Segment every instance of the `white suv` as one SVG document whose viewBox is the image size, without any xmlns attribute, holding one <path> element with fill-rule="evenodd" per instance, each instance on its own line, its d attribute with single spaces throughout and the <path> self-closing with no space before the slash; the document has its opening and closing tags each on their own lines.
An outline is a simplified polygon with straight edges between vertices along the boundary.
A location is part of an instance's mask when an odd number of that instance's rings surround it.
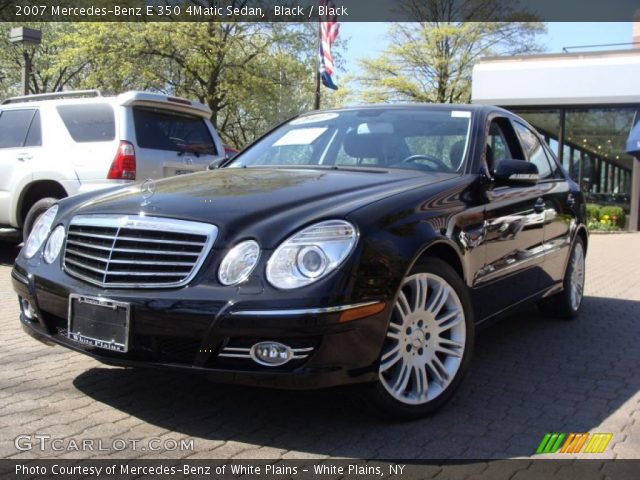
<svg viewBox="0 0 640 480">
<path fill-rule="evenodd" d="M 11 98 L 0 103 L 0 229 L 6 232 L 10 228 L 20 229 L 25 239 L 38 216 L 59 198 L 112 186 L 203 170 L 213 162 L 224 159 L 224 147 L 209 119 L 211 112 L 207 106 L 185 99 L 144 92 L 129 92 L 105 98 L 97 91 L 79 91 Z"/>
</svg>

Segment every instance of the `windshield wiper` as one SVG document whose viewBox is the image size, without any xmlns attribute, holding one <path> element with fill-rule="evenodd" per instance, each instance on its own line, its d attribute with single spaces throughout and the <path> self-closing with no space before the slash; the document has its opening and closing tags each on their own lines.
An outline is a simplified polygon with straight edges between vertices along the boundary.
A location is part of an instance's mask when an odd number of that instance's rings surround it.
<svg viewBox="0 0 640 480">
<path fill-rule="evenodd" d="M 179 157 L 182 156 L 187 153 L 192 153 L 198 158 L 199 158 L 201 154 L 198 150 L 194 149 L 183 148 L 178 150 L 178 155 Z"/>
</svg>

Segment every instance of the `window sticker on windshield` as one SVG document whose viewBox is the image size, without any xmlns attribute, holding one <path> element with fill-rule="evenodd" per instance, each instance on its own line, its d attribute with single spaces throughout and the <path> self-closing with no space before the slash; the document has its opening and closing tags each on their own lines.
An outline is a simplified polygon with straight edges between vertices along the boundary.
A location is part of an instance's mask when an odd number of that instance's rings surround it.
<svg viewBox="0 0 640 480">
<path fill-rule="evenodd" d="M 301 117 L 294 120 L 289 123 L 292 125 L 299 125 L 313 123 L 335 119 L 335 118 L 339 117 L 339 113 L 321 113 L 319 114 L 315 114 Z"/>
<path fill-rule="evenodd" d="M 470 118 L 471 116 L 471 112 L 469 111 L 459 111 L 455 110 L 451 112 L 451 117 L 454 118 Z"/>
<path fill-rule="evenodd" d="M 273 144 L 274 147 L 293 145 L 309 145 L 328 129 L 325 127 L 318 127 L 316 128 L 304 128 L 294 129 L 286 133 L 286 134 Z"/>
</svg>

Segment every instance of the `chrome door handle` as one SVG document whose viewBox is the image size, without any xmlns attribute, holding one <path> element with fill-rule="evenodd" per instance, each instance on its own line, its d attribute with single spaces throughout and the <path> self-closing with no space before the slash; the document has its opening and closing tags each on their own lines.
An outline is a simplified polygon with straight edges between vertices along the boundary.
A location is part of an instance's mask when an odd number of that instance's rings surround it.
<svg viewBox="0 0 640 480">
<path fill-rule="evenodd" d="M 24 153 L 26 154 L 18 154 L 17 159 L 19 161 L 27 161 L 32 159 L 33 157 L 32 155 L 28 154 Z"/>
</svg>

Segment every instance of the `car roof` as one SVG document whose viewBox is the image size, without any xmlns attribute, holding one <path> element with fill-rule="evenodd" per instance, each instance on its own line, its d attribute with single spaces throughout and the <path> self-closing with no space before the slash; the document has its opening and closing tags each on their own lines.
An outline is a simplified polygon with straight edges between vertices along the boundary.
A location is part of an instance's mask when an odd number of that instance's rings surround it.
<svg viewBox="0 0 640 480">
<path fill-rule="evenodd" d="M 47 105 L 74 105 L 104 103 L 123 106 L 140 105 L 168 108 L 208 118 L 212 113 L 208 106 L 201 103 L 184 98 L 144 91 L 128 91 L 118 95 L 110 95 L 104 96 L 97 90 L 58 92 L 8 98 L 0 103 L 0 108 L 7 108 L 41 107 Z"/>
<path fill-rule="evenodd" d="M 449 110 L 454 109 L 465 110 L 486 115 L 490 113 L 498 113 L 512 117 L 514 114 L 500 107 L 490 105 L 480 104 L 428 103 L 394 103 L 392 104 L 372 104 L 358 105 L 315 111 L 306 112 L 300 115 L 300 117 L 322 113 L 333 113 L 357 111 L 376 110 L 384 109 L 387 110 Z"/>
</svg>

